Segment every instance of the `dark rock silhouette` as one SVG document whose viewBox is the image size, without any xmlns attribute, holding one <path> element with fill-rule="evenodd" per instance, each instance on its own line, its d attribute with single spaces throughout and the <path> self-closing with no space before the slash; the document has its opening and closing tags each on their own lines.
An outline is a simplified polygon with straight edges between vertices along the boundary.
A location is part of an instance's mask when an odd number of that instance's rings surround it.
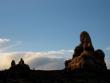
<svg viewBox="0 0 110 83">
<path fill-rule="evenodd" d="M 82 33 L 81 31 L 80 38 L 80 44 L 76 47 L 74 51 L 73 58 L 69 60 L 65 61 L 65 68 L 67 71 L 71 71 L 78 70 L 82 69 L 88 71 L 86 70 L 90 71 L 88 70 L 92 71 L 96 71 L 100 70 L 104 71 L 108 69 L 107 68 L 104 60 L 105 55 L 103 51 L 99 49 L 95 51 L 93 47 L 91 39 L 88 33 L 89 32 L 84 31 Z"/>
<path fill-rule="evenodd" d="M 12 60 L 11 65 L 11 67 L 15 67 L 16 65 L 15 60 Z"/>
<path fill-rule="evenodd" d="M 21 58 L 19 62 L 19 65 L 24 65 L 24 60 Z"/>
<path fill-rule="evenodd" d="M 26 71 L 30 70 L 30 67 L 26 64 L 25 64 L 23 59 L 21 58 L 18 64 L 17 63 L 16 65 L 14 60 L 12 60 L 10 70 L 15 71 Z"/>
<path fill-rule="evenodd" d="M 89 35 L 86 31 L 83 31 L 80 36 L 80 43 L 75 49 L 72 59 L 65 61 L 65 69 L 59 70 L 49 70 L 51 71 L 44 70 L 46 71 L 40 70 L 31 70 L 27 64 L 25 64 L 24 59 L 23 61 L 22 57 L 17 65 L 14 60 L 12 60 L 10 69 L 2 71 L 0 71 L 0 83 L 110 83 L 110 70 L 107 70 L 106 64 L 104 59 L 105 55 L 103 51 L 99 49 L 98 50 L 94 50 L 91 40 L 90 36 Z"/>
</svg>

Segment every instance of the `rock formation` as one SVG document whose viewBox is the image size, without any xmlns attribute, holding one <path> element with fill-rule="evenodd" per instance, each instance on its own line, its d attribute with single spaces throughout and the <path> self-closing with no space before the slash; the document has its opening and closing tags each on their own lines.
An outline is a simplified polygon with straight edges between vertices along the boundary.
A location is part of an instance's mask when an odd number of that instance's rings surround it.
<svg viewBox="0 0 110 83">
<path fill-rule="evenodd" d="M 21 58 L 18 64 L 17 63 L 16 65 L 14 60 L 12 60 L 10 70 L 15 71 L 23 71 L 26 70 L 24 71 L 30 70 L 29 66 L 26 64 L 25 64 L 23 59 Z"/>
<path fill-rule="evenodd" d="M 94 47 L 93 47 L 91 39 L 88 33 L 89 32 L 84 31 L 82 33 L 81 31 L 80 38 L 80 44 L 76 47 L 74 51 L 73 58 L 69 60 L 65 61 L 65 68 L 67 71 L 82 70 L 86 70 L 84 71 L 88 70 L 95 71 L 101 70 L 100 71 L 108 70 L 107 69 L 104 59 L 105 55 L 103 51 L 99 49 L 98 50 L 94 50 Z"/>
<path fill-rule="evenodd" d="M 15 67 L 16 65 L 15 60 L 12 60 L 11 65 L 11 67 Z"/>
<path fill-rule="evenodd" d="M 19 65 L 23 65 L 24 64 L 24 60 L 21 58 L 19 62 Z"/>
</svg>

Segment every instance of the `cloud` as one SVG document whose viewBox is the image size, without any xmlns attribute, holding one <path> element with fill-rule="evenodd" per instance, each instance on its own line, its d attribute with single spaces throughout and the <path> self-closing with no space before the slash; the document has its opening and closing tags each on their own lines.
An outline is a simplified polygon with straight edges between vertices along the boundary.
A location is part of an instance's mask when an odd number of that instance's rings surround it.
<svg viewBox="0 0 110 83">
<path fill-rule="evenodd" d="M 0 48 L 6 47 L 10 41 L 10 39 L 2 38 L 0 38 Z"/>
<path fill-rule="evenodd" d="M 2 50 L 2 52 L 14 47 L 15 47 L 22 44 L 22 42 L 20 41 L 16 41 L 18 42 L 8 44 L 6 47 L 2 47 L 0 50 L 0 53 Z"/>
<path fill-rule="evenodd" d="M 11 39 L 1 38 L 0 39 L 0 44 L 3 43 L 11 41 L 9 40 Z"/>
<path fill-rule="evenodd" d="M 17 64 L 22 56 L 22 58 L 23 58 L 26 64 L 30 64 L 29 65 L 33 70 L 33 68 L 41 70 L 43 69 L 44 70 L 50 70 L 63 69 L 64 67 L 64 62 L 66 59 L 71 57 L 73 52 L 71 51 L 73 50 L 57 50 L 59 51 L 55 51 L 39 52 L 1 52 L 0 55 L 0 69 L 8 69 L 10 66 L 11 61 L 14 59 L 16 62 Z"/>
<path fill-rule="evenodd" d="M 31 61 L 30 62 L 29 64 L 31 68 L 35 68 L 37 70 L 52 70 L 63 69 L 64 67 L 64 60 L 66 59 L 62 58 L 52 58 L 42 57 L 40 58 L 41 57 L 37 58 Z"/>
<path fill-rule="evenodd" d="M 104 49 L 106 51 L 110 51 L 110 46 Z"/>
<path fill-rule="evenodd" d="M 110 69 L 110 59 L 105 59 L 106 63 L 108 69 Z"/>
<path fill-rule="evenodd" d="M 0 52 L 6 51 L 12 48 L 22 44 L 22 42 L 20 41 L 14 41 L 16 42 L 11 41 L 11 39 L 4 38 L 0 38 Z"/>
<path fill-rule="evenodd" d="M 68 57 L 68 59 L 73 51 L 71 50 L 62 50 L 54 51 L 38 52 L 30 52 L 32 51 L 24 52 L 14 52 L 16 51 L 11 52 L 7 52 L 9 49 L 17 46 L 21 44 L 23 42 L 17 41 L 19 42 L 12 43 L 14 42 L 10 40 L 12 39 L 6 39 L 0 38 L 0 70 L 3 69 L 8 69 L 10 66 L 12 60 L 14 59 L 16 62 L 17 63 L 18 63 L 21 57 L 22 57 L 27 65 L 28 63 L 31 68 L 39 69 L 50 70 L 56 69 L 60 69 L 64 68 L 64 64 L 63 64 L 65 59 Z M 66 56 L 67 55 L 69 56 Z"/>
<path fill-rule="evenodd" d="M 110 46 L 109 46 L 104 49 L 105 55 L 105 61 L 108 69 L 110 69 Z"/>
</svg>

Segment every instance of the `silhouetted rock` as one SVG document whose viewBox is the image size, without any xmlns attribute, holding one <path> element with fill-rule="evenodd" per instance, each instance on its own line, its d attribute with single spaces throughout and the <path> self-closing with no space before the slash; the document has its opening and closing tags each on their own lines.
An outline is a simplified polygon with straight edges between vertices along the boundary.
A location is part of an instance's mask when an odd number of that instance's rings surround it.
<svg viewBox="0 0 110 83">
<path fill-rule="evenodd" d="M 102 71 L 107 69 L 105 63 L 104 62 L 102 63 L 100 59 L 98 61 L 95 56 L 94 58 L 94 56 L 95 54 L 91 52 L 85 51 L 80 55 L 81 56 L 76 57 L 73 59 L 72 59 L 70 63 L 68 63 L 67 69 L 68 71 L 72 71 L 82 69 L 86 71 L 87 70 L 96 71 L 101 70 L 99 71 L 103 70 Z"/>
<path fill-rule="evenodd" d="M 99 50 L 94 51 L 93 45 L 92 44 L 91 39 L 89 35 L 86 31 L 83 31 L 80 35 L 80 44 L 76 47 L 74 51 L 73 58 L 69 60 L 65 61 L 65 68 L 67 71 L 82 70 L 80 69 L 85 70 L 89 70 L 94 71 L 103 70 L 101 71 L 107 70 L 107 69 L 104 59 L 105 55 L 103 51 L 99 49 Z"/>
<path fill-rule="evenodd" d="M 19 65 L 24 65 L 24 60 L 21 58 L 19 62 Z"/>
<path fill-rule="evenodd" d="M 16 65 L 14 60 L 12 60 L 10 70 L 15 71 L 26 71 L 30 70 L 30 67 L 26 64 L 25 64 L 23 59 L 21 58 L 18 64 L 17 63 Z"/>
<path fill-rule="evenodd" d="M 12 60 L 11 65 L 11 67 L 15 67 L 16 65 L 15 60 Z"/>
</svg>

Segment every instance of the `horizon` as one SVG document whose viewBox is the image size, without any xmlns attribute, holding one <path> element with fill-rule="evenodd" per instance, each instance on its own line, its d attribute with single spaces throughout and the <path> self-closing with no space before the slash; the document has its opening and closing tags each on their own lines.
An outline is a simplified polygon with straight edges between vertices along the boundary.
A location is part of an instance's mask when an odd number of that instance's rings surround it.
<svg viewBox="0 0 110 83">
<path fill-rule="evenodd" d="M 93 45 L 95 49 L 101 49 L 103 50 L 105 54 L 105 58 L 107 65 L 108 69 L 110 69 L 110 37 L 109 39 L 110 31 L 110 1 L 106 0 L 82 0 L 54 0 L 23 0 L 9 0 L 5 1 L 0 1 L 0 12 L 1 10 L 0 17 L 0 70 L 9 68 L 10 64 L 13 59 L 14 59 L 17 63 L 22 56 L 24 60 L 31 68 L 49 70 L 60 69 L 64 68 L 64 61 L 67 59 L 71 58 L 74 51 L 74 49 L 80 42 L 79 38 L 80 32 L 85 31 L 89 33 L 92 40 Z"/>
</svg>

